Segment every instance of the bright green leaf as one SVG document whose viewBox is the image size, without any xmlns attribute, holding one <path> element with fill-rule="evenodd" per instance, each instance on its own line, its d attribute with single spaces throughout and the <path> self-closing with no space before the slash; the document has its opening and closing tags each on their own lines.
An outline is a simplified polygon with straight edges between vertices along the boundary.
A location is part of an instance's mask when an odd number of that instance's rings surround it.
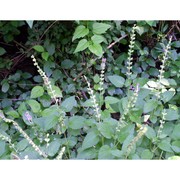
<svg viewBox="0 0 180 180">
<path fill-rule="evenodd" d="M 106 32 L 111 26 L 111 25 L 104 23 L 99 23 L 95 22 L 94 24 L 93 22 L 93 33 L 96 34 L 102 34 Z"/>
<path fill-rule="evenodd" d="M 47 61 L 49 57 L 49 53 L 47 52 L 43 52 L 41 55 L 43 59 Z"/>
<path fill-rule="evenodd" d="M 31 108 L 34 113 L 38 113 L 41 109 L 41 107 L 39 103 L 35 100 L 28 100 L 27 103 Z"/>
<path fill-rule="evenodd" d="M 99 44 L 104 41 L 106 42 L 106 39 L 101 35 L 93 35 L 91 38 L 92 42 L 95 44 Z"/>
<path fill-rule="evenodd" d="M 44 90 L 43 87 L 39 86 L 37 86 L 33 87 L 33 89 L 31 91 L 31 96 L 29 97 L 34 98 L 40 97 L 44 94 Z"/>
<path fill-rule="evenodd" d="M 33 45 L 33 49 L 34 49 L 38 52 L 44 52 L 44 50 L 43 46 L 39 45 L 35 45 L 34 47 Z"/>
<path fill-rule="evenodd" d="M 81 39 L 83 40 L 80 40 L 74 52 L 75 53 L 85 50 L 89 45 L 89 42 L 85 39 Z"/>
<path fill-rule="evenodd" d="M 88 47 L 90 51 L 94 54 L 98 56 L 102 56 L 103 52 L 102 47 L 100 44 L 96 43 L 90 43 Z"/>
<path fill-rule="evenodd" d="M 86 36 L 88 33 L 89 35 L 89 28 L 88 30 L 85 26 L 81 25 L 77 27 L 74 33 L 72 40 L 73 41 L 76 39 Z"/>
<path fill-rule="evenodd" d="M 18 112 L 14 110 L 9 110 L 11 111 L 6 112 L 6 114 L 12 116 L 14 118 L 19 118 L 19 113 Z"/>
</svg>

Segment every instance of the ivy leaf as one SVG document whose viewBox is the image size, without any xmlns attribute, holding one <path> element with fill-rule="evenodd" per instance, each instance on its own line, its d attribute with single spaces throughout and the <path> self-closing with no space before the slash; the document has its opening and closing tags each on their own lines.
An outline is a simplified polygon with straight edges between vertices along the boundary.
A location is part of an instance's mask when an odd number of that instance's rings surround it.
<svg viewBox="0 0 180 180">
<path fill-rule="evenodd" d="M 89 44 L 88 49 L 94 54 L 98 56 L 102 56 L 103 52 L 102 47 L 100 44 L 96 43 L 91 43 L 93 44 Z"/>
<path fill-rule="evenodd" d="M 44 93 L 44 91 L 43 87 L 39 86 L 35 86 L 31 91 L 31 96 L 29 97 L 34 98 L 41 97 Z"/>
<path fill-rule="evenodd" d="M 69 121 L 69 127 L 72 129 L 81 129 L 84 125 L 84 123 L 86 119 L 84 117 L 80 116 L 74 116 L 70 118 Z"/>
<path fill-rule="evenodd" d="M 83 40 L 80 40 L 74 52 L 75 53 L 79 52 L 84 50 L 88 47 L 89 43 L 86 39 L 81 39 Z"/>
<path fill-rule="evenodd" d="M 108 76 L 108 78 L 113 85 L 117 87 L 123 87 L 124 83 L 125 83 L 125 79 L 123 77 L 116 75 L 112 75 L 114 76 Z"/>
<path fill-rule="evenodd" d="M 44 50 L 43 46 L 39 45 L 35 45 L 34 47 L 33 45 L 33 49 L 34 49 L 38 52 L 44 52 Z"/>
<path fill-rule="evenodd" d="M 111 25 L 104 23 L 99 23 L 95 22 L 97 23 L 93 23 L 93 33 L 96 34 L 102 34 L 106 32 L 111 26 Z"/>
<path fill-rule="evenodd" d="M 74 33 L 72 40 L 73 41 L 76 39 L 86 36 L 88 33 L 89 35 L 89 29 L 82 25 L 81 25 L 77 27 Z"/>
<path fill-rule="evenodd" d="M 99 135 L 97 131 L 96 130 L 92 130 L 94 131 L 89 132 L 84 139 L 82 146 L 82 148 L 83 150 L 91 147 L 95 145 L 99 142 L 99 136 L 97 135 Z"/>
</svg>

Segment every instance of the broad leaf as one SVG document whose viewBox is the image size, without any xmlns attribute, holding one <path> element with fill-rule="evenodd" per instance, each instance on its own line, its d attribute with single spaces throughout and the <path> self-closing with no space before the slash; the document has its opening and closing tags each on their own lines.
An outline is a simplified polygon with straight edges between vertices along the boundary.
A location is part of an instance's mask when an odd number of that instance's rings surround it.
<svg viewBox="0 0 180 180">
<path fill-rule="evenodd" d="M 172 139 L 176 140 L 180 140 L 180 124 L 179 124 L 175 126 L 171 135 L 170 135 Z"/>
<path fill-rule="evenodd" d="M 34 47 L 33 45 L 33 49 L 34 49 L 38 52 L 44 52 L 44 50 L 43 46 L 39 45 L 35 45 Z"/>
<path fill-rule="evenodd" d="M 39 86 L 35 86 L 31 91 L 31 98 L 35 98 L 40 97 L 44 94 L 44 91 L 43 87 Z"/>
<path fill-rule="evenodd" d="M 94 54 L 98 56 L 102 56 L 103 52 L 102 47 L 100 44 L 96 43 L 91 43 L 91 45 L 90 43 L 88 47 L 90 51 Z"/>
<path fill-rule="evenodd" d="M 141 154 L 141 159 L 148 159 L 148 160 L 153 158 L 153 153 L 148 149 L 147 149 L 143 150 L 143 152 Z"/>
<path fill-rule="evenodd" d="M 88 33 L 89 35 L 89 28 L 88 30 L 85 26 L 81 25 L 77 27 L 74 33 L 72 40 L 73 41 L 76 39 L 86 36 Z"/>
<path fill-rule="evenodd" d="M 92 42 L 96 44 L 99 44 L 104 41 L 106 42 L 106 39 L 101 35 L 93 35 L 91 38 Z"/>
<path fill-rule="evenodd" d="M 96 130 L 92 130 L 94 131 L 89 132 L 86 136 L 82 144 L 82 149 L 86 149 L 92 147 L 98 143 L 100 139 L 99 140 L 99 135 L 97 131 Z"/>
<path fill-rule="evenodd" d="M 102 122 L 104 123 L 97 124 L 98 129 L 102 135 L 108 139 L 111 139 L 113 137 L 114 133 L 114 131 L 111 125 L 107 122 Z"/>
<path fill-rule="evenodd" d="M 34 113 L 38 113 L 41 109 L 41 107 L 39 103 L 35 100 L 28 100 L 27 103 L 31 108 Z"/>
<path fill-rule="evenodd" d="M 113 156 L 111 152 L 111 148 L 107 145 L 105 145 L 101 147 L 98 154 L 98 159 L 113 159 L 114 156 Z"/>
<path fill-rule="evenodd" d="M 62 102 L 61 106 L 64 107 L 66 112 L 70 112 L 71 111 L 73 107 L 77 106 L 77 101 L 75 100 L 75 96 L 72 96 L 66 99 Z"/>
<path fill-rule="evenodd" d="M 58 153 L 59 149 L 61 145 L 61 141 L 58 139 L 59 140 L 55 140 L 51 142 L 47 148 L 47 152 L 48 156 L 52 156 L 51 157 Z"/>
<path fill-rule="evenodd" d="M 164 151 L 169 152 L 173 152 L 171 146 L 170 142 L 166 141 L 168 140 L 164 140 L 162 141 L 158 144 L 158 146 L 159 148 Z"/>
<path fill-rule="evenodd" d="M 158 105 L 158 101 L 156 100 L 150 100 L 146 102 L 145 102 L 143 110 L 144 113 L 148 113 L 154 110 Z"/>
<path fill-rule="evenodd" d="M 69 127 L 73 129 L 81 129 L 84 125 L 84 123 L 86 119 L 84 117 L 80 116 L 72 116 L 69 120 Z"/>
<path fill-rule="evenodd" d="M 5 93 L 9 90 L 9 86 L 10 87 L 8 82 L 4 82 L 1 89 L 3 90 L 1 91 Z"/>
<path fill-rule="evenodd" d="M 89 42 L 85 39 L 81 39 L 83 40 L 80 40 L 74 52 L 75 53 L 85 50 L 89 45 Z"/>
<path fill-rule="evenodd" d="M 109 104 L 113 104 L 119 102 L 121 100 L 119 99 L 114 97 L 108 96 L 106 96 L 105 99 L 105 103 Z"/>
<path fill-rule="evenodd" d="M 123 77 L 116 75 L 111 75 L 113 76 L 108 76 L 108 78 L 113 85 L 117 87 L 123 87 L 124 83 L 125 83 L 125 79 Z"/>
<path fill-rule="evenodd" d="M 65 60 L 61 62 L 61 67 L 65 69 L 71 69 L 73 67 L 74 63 L 74 62 L 68 59 Z"/>
<path fill-rule="evenodd" d="M 6 52 L 6 50 L 4 48 L 0 47 L 0 56 L 4 55 Z"/>
<path fill-rule="evenodd" d="M 170 109 L 166 109 L 166 113 L 167 113 L 165 116 L 165 120 L 171 121 L 179 119 L 180 115 L 179 116 L 178 110 Z"/>
<path fill-rule="evenodd" d="M 103 23 L 93 23 L 93 33 L 96 34 L 102 34 L 106 32 L 111 26 L 111 25 Z"/>
</svg>

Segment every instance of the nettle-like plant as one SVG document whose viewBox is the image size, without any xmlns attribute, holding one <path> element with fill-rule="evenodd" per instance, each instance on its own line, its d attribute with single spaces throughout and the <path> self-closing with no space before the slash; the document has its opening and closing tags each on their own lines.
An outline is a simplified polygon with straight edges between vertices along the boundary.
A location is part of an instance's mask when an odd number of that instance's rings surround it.
<svg viewBox="0 0 180 180">
<path fill-rule="evenodd" d="M 159 71 L 159 75 L 157 79 L 143 79 L 132 71 L 134 65 L 133 56 L 135 45 L 136 32 L 139 31 L 139 27 L 134 24 L 130 36 L 130 42 L 127 60 L 125 58 L 126 73 L 123 75 L 105 74 L 107 65 L 108 58 L 102 58 L 100 65 L 100 75 L 96 74 L 93 78 L 97 86 L 93 86 L 89 79 L 86 75 L 82 76 L 82 81 L 87 84 L 87 92 L 89 96 L 85 102 L 79 99 L 79 104 L 75 96 L 71 96 L 63 100 L 63 95 L 60 87 L 56 86 L 52 78 L 49 78 L 39 65 L 37 59 L 32 55 L 32 60 L 43 80 L 44 86 L 37 85 L 30 91 L 29 97 L 31 98 L 20 104 L 17 111 L 5 112 L 6 116 L 1 110 L 0 117 L 4 124 L 12 124 L 13 127 L 9 135 L 4 131 L 0 132 L 1 143 L 2 147 L 6 148 L 5 143 L 9 144 L 10 158 L 15 159 L 164 159 L 178 154 L 179 140 L 178 132 L 179 128 L 179 115 L 178 108 L 173 104 L 168 103 L 176 93 L 175 84 L 175 80 L 164 78 L 164 73 L 170 50 L 171 42 L 171 38 L 164 47 L 164 50 Z M 75 53 L 86 49 L 87 48 L 93 53 L 98 56 L 103 56 L 103 51 L 99 44 L 105 40 L 102 35 L 111 27 L 104 23 L 91 23 L 90 30 L 85 25 L 79 25 L 76 29 L 73 37 L 73 41 L 79 38 L 83 38 L 79 42 L 75 50 Z M 124 93 L 122 97 L 115 97 L 106 95 L 106 89 L 108 84 L 117 88 L 122 89 Z M 120 117 L 114 119 L 113 117 L 114 113 Z M 170 121 L 177 121 L 175 125 L 170 123 Z M 14 136 L 18 137 L 18 142 L 14 140 Z M 14 127 L 17 131 L 16 135 L 11 135 L 15 132 Z M 22 117 L 24 124 L 20 121 L 20 116 Z M 77 110 L 72 110 L 74 106 Z M 25 129 L 24 123 L 28 128 Z M 87 36 L 88 40 L 84 37 Z"/>
</svg>

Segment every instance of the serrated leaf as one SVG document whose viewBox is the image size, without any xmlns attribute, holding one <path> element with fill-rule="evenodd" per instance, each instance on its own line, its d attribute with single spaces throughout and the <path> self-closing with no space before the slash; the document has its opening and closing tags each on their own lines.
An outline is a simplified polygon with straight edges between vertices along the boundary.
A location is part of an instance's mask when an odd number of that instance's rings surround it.
<svg viewBox="0 0 180 180">
<path fill-rule="evenodd" d="M 94 54 L 98 56 L 102 56 L 103 52 L 102 47 L 100 44 L 96 43 L 91 43 L 90 45 L 89 43 L 88 49 Z"/>
<path fill-rule="evenodd" d="M 84 117 L 80 116 L 72 116 L 74 117 L 70 117 L 69 122 L 69 127 L 73 129 L 81 129 L 84 125 L 85 120 L 86 120 Z"/>
<path fill-rule="evenodd" d="M 93 33 L 98 34 L 102 34 L 106 32 L 111 26 L 111 25 L 104 23 L 99 23 L 95 22 L 94 24 L 93 22 Z"/>
<path fill-rule="evenodd" d="M 114 132 L 114 131 L 111 125 L 107 122 L 102 122 L 104 123 L 97 124 L 98 129 L 102 135 L 108 139 L 109 139 L 113 136 Z"/>
<path fill-rule="evenodd" d="M 114 97 L 108 96 L 106 96 L 105 99 L 105 103 L 109 104 L 113 104 L 119 102 L 121 100 L 119 99 Z"/>
<path fill-rule="evenodd" d="M 158 101 L 156 100 L 150 100 L 147 102 L 145 102 L 143 110 L 144 113 L 148 113 L 155 109 L 158 105 Z"/>
<path fill-rule="evenodd" d="M 117 87 L 123 87 L 124 83 L 125 83 L 125 79 L 123 77 L 116 75 L 111 75 L 113 76 L 108 76 L 108 78 L 113 85 Z"/>
<path fill-rule="evenodd" d="M 94 146 L 95 145 L 99 142 L 99 136 L 97 135 L 99 135 L 97 131 L 96 130 L 92 130 L 94 131 L 89 132 L 84 139 L 83 143 L 82 144 L 82 148 L 83 150 Z"/>
<path fill-rule="evenodd" d="M 74 33 L 72 40 L 73 41 L 76 39 L 86 36 L 88 33 L 89 35 L 89 29 L 82 25 L 81 25 L 77 27 Z"/>
<path fill-rule="evenodd" d="M 74 52 L 75 53 L 85 50 L 89 45 L 89 42 L 85 39 L 81 39 L 83 40 L 80 40 Z"/>
<path fill-rule="evenodd" d="M 31 108 L 34 113 L 38 113 L 41 109 L 41 107 L 39 103 L 35 100 L 28 100 L 27 103 Z"/>
<path fill-rule="evenodd" d="M 68 98 L 63 101 L 61 105 L 62 106 L 64 107 L 66 112 L 70 112 L 71 111 L 73 107 L 77 106 L 77 102 L 75 98 L 75 96 L 72 96 Z"/>
<path fill-rule="evenodd" d="M 31 91 L 31 96 L 29 97 L 34 98 L 41 97 L 44 93 L 44 91 L 43 87 L 39 86 L 35 86 Z"/>
<path fill-rule="evenodd" d="M 34 49 L 38 52 L 44 52 L 44 50 L 43 46 L 39 45 L 35 45 L 34 47 L 33 45 L 33 49 Z"/>
<path fill-rule="evenodd" d="M 106 42 L 106 39 L 101 35 L 93 35 L 91 38 L 92 42 L 96 44 L 99 44 L 104 41 Z"/>
</svg>

